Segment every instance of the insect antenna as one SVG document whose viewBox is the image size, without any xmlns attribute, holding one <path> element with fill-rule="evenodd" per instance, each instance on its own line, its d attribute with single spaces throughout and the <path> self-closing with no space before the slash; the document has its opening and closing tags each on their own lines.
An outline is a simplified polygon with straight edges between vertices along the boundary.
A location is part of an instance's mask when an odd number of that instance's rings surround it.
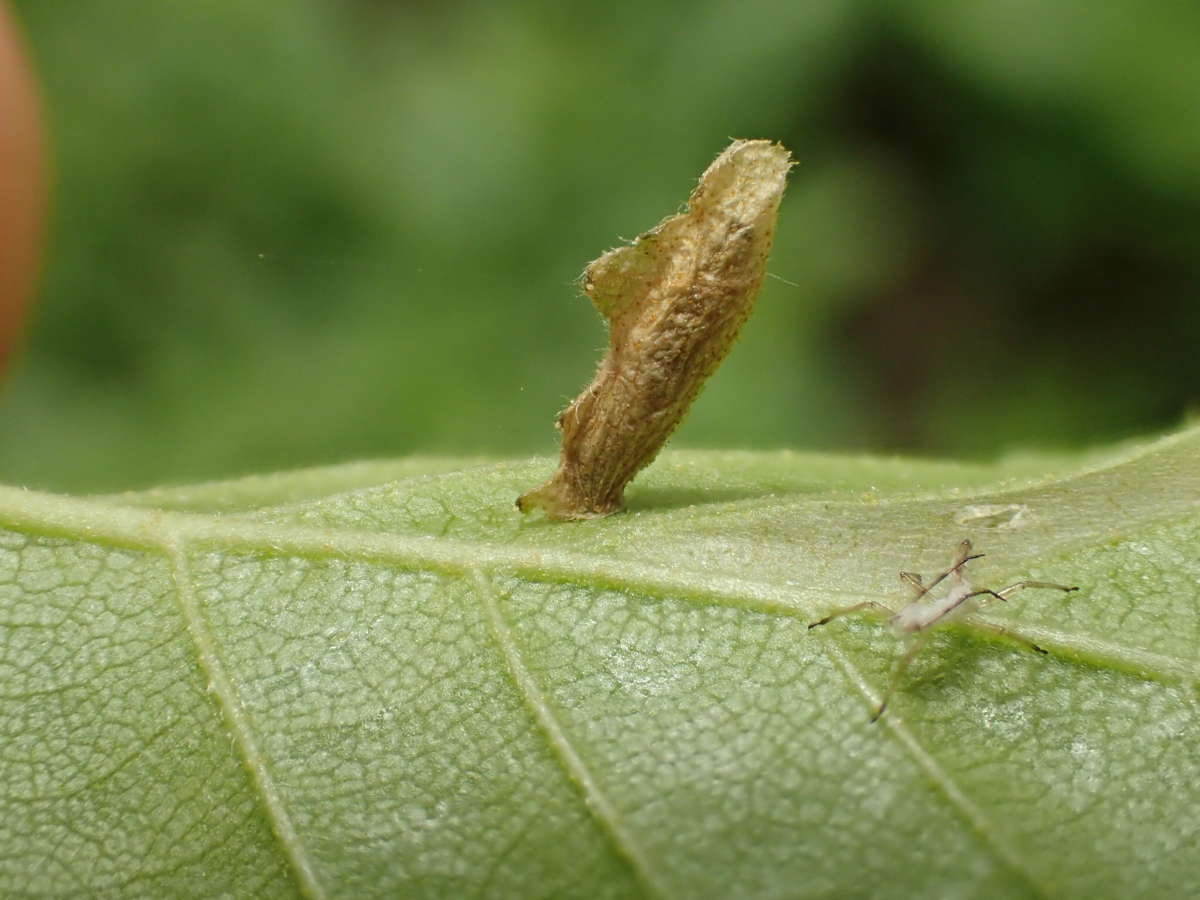
<svg viewBox="0 0 1200 900">
<path fill-rule="evenodd" d="M 935 577 L 933 581 L 926 585 L 919 574 L 908 572 L 900 572 L 900 578 L 916 590 L 914 600 L 920 599 L 950 575 L 958 573 L 967 563 L 987 555 L 982 553 L 971 554 L 972 545 L 969 540 L 964 539 L 960 544 L 955 556 L 952 566 Z"/>
<path fill-rule="evenodd" d="M 928 592 L 928 588 L 923 583 L 923 579 L 920 574 L 911 572 L 901 571 L 899 574 L 900 579 L 914 591 L 913 600 L 918 599 Z"/>
</svg>

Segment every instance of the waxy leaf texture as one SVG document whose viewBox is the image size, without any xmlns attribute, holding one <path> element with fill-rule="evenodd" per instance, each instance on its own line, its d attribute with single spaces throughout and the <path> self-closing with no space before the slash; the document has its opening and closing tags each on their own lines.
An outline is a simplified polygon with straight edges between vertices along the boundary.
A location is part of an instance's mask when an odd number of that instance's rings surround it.
<svg viewBox="0 0 1200 900">
<path fill-rule="evenodd" d="M 612 897 L 1182 897 L 1200 891 L 1200 429 L 1082 459 L 1016 457 L 993 466 L 783 453 L 667 452 L 629 489 L 626 514 L 572 524 L 522 520 L 511 498 L 553 469 L 549 460 L 503 463 L 443 460 L 383 462 L 112 497 L 71 498 L 0 487 L 0 896 Z M 936 571 L 964 537 L 988 555 L 971 568 L 980 585 L 1034 578 L 1081 586 L 1073 595 L 1027 593 L 987 609 L 987 617 L 1049 650 L 1044 657 L 968 623 L 937 633 L 878 724 L 868 722 L 900 647 L 884 624 L 850 618 L 810 632 L 806 623 L 848 602 L 903 598 L 898 570 Z"/>
</svg>

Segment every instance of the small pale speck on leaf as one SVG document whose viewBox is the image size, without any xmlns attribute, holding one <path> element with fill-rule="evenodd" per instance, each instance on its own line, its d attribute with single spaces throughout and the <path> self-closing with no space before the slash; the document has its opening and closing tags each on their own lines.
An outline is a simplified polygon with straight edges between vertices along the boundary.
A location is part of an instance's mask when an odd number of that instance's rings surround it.
<svg viewBox="0 0 1200 900">
<path fill-rule="evenodd" d="M 1016 529 L 1030 524 L 1032 517 L 1028 506 L 1021 504 L 980 504 L 966 506 L 956 515 L 955 520 L 957 524 L 991 527 L 1002 529 Z"/>
<path fill-rule="evenodd" d="M 792 162 L 786 148 L 765 140 L 737 140 L 705 170 L 684 211 L 639 236 L 632 244 L 608 251 L 588 266 L 583 277 L 583 290 L 609 322 L 610 347 L 590 385 L 557 417 L 562 436 L 561 465 L 549 481 L 519 497 L 517 505 L 524 513 L 539 508 L 551 519 L 582 519 L 606 516 L 622 509 L 624 488 L 639 470 L 651 462 L 733 344 L 758 295 L 773 240 L 778 209 Z"/>
</svg>

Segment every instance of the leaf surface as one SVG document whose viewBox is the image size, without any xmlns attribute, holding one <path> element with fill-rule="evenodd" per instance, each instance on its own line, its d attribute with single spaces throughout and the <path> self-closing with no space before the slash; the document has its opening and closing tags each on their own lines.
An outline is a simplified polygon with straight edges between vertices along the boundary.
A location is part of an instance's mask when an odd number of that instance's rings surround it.
<svg viewBox="0 0 1200 900">
<path fill-rule="evenodd" d="M 553 467 L 549 460 L 478 465 L 434 460 L 373 463 L 229 483 L 89 499 L 0 490 L 0 894 L 485 897 L 1186 896 L 1200 892 L 1200 696 L 1200 429 L 1078 460 L 1026 457 L 991 466 L 778 453 L 667 453 L 632 486 L 626 515 L 576 524 L 522 521 L 512 499 Z M 810 633 L 808 621 L 860 599 L 900 602 L 899 570 L 937 571 L 964 536 L 988 554 L 971 569 L 981 586 L 1034 578 L 1081 585 L 1074 595 L 1028 591 L 985 616 L 1049 650 L 1038 656 L 967 622 L 938 633 L 877 725 L 867 721 L 899 650 L 886 625 L 850 617 Z"/>
</svg>

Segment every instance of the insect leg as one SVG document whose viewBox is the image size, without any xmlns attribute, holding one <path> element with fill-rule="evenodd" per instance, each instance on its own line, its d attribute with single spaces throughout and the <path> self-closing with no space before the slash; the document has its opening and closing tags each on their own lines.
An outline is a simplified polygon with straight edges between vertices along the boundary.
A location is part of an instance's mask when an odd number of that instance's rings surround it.
<svg viewBox="0 0 1200 900">
<path fill-rule="evenodd" d="M 1017 582 L 1002 589 L 996 593 L 1003 599 L 1007 599 L 1007 595 L 1023 588 L 1036 588 L 1057 589 L 1066 592 L 1072 592 L 1080 589 L 1076 586 L 1065 586 L 1060 584 L 1038 581 L 1027 580 Z"/>
<path fill-rule="evenodd" d="M 967 600 L 981 596 L 986 596 L 991 599 L 981 602 L 980 606 L 984 605 L 992 600 L 1006 601 L 1007 599 L 1003 592 L 998 592 L 988 588 L 983 588 L 974 590 L 967 594 L 963 595 L 955 606 L 957 607 Z"/>
<path fill-rule="evenodd" d="M 958 548 L 952 566 L 939 574 L 927 585 L 921 585 L 921 592 L 918 597 L 930 591 L 949 576 L 954 575 L 961 581 L 964 577 L 961 570 L 968 562 L 981 558 L 985 555 L 981 553 L 971 554 L 972 546 L 970 540 L 963 540 Z M 901 578 L 911 584 L 912 580 L 906 577 L 909 573 L 901 573 Z"/>
<path fill-rule="evenodd" d="M 971 626 L 1003 637 L 1011 641 L 1021 644 L 1038 653 L 1043 654 L 1049 652 L 1029 639 L 1011 632 L 1008 628 L 997 624 L 970 619 Z"/>
<path fill-rule="evenodd" d="M 1076 591 L 1079 587 L 1067 586 L 1053 583 L 1027 580 L 1017 582 L 998 591 L 986 588 L 975 590 L 961 598 L 960 602 L 979 596 L 987 596 L 992 599 L 980 604 L 981 606 L 993 600 L 1007 601 L 1010 594 L 1027 587 L 1057 589 L 1066 592 Z"/>
<path fill-rule="evenodd" d="M 893 610 L 879 603 L 872 601 L 865 601 L 833 611 L 825 617 L 808 625 L 809 629 L 824 625 L 845 615 L 867 610 L 871 610 L 877 614 L 890 616 L 894 614 Z"/>
<path fill-rule="evenodd" d="M 992 599 L 1006 601 L 1009 595 L 1023 588 L 1040 588 L 1057 589 L 1066 592 L 1076 591 L 1079 587 L 1071 586 L 1066 586 L 1054 583 L 1026 580 L 1017 582 L 998 591 L 987 589 L 981 589 L 974 591 L 962 599 L 966 600 L 972 597 L 985 595 Z M 1002 626 L 973 620 L 973 625 L 1025 645 L 1035 651 L 1043 654 L 1048 652 L 1035 643 L 1027 639 L 1014 634 Z"/>
<path fill-rule="evenodd" d="M 928 630 L 919 633 L 898 661 L 892 675 L 888 686 L 882 698 L 879 706 L 869 720 L 874 723 L 881 717 L 892 697 L 896 691 L 901 680 L 908 667 L 924 648 L 932 635 L 932 631 Z"/>
</svg>

